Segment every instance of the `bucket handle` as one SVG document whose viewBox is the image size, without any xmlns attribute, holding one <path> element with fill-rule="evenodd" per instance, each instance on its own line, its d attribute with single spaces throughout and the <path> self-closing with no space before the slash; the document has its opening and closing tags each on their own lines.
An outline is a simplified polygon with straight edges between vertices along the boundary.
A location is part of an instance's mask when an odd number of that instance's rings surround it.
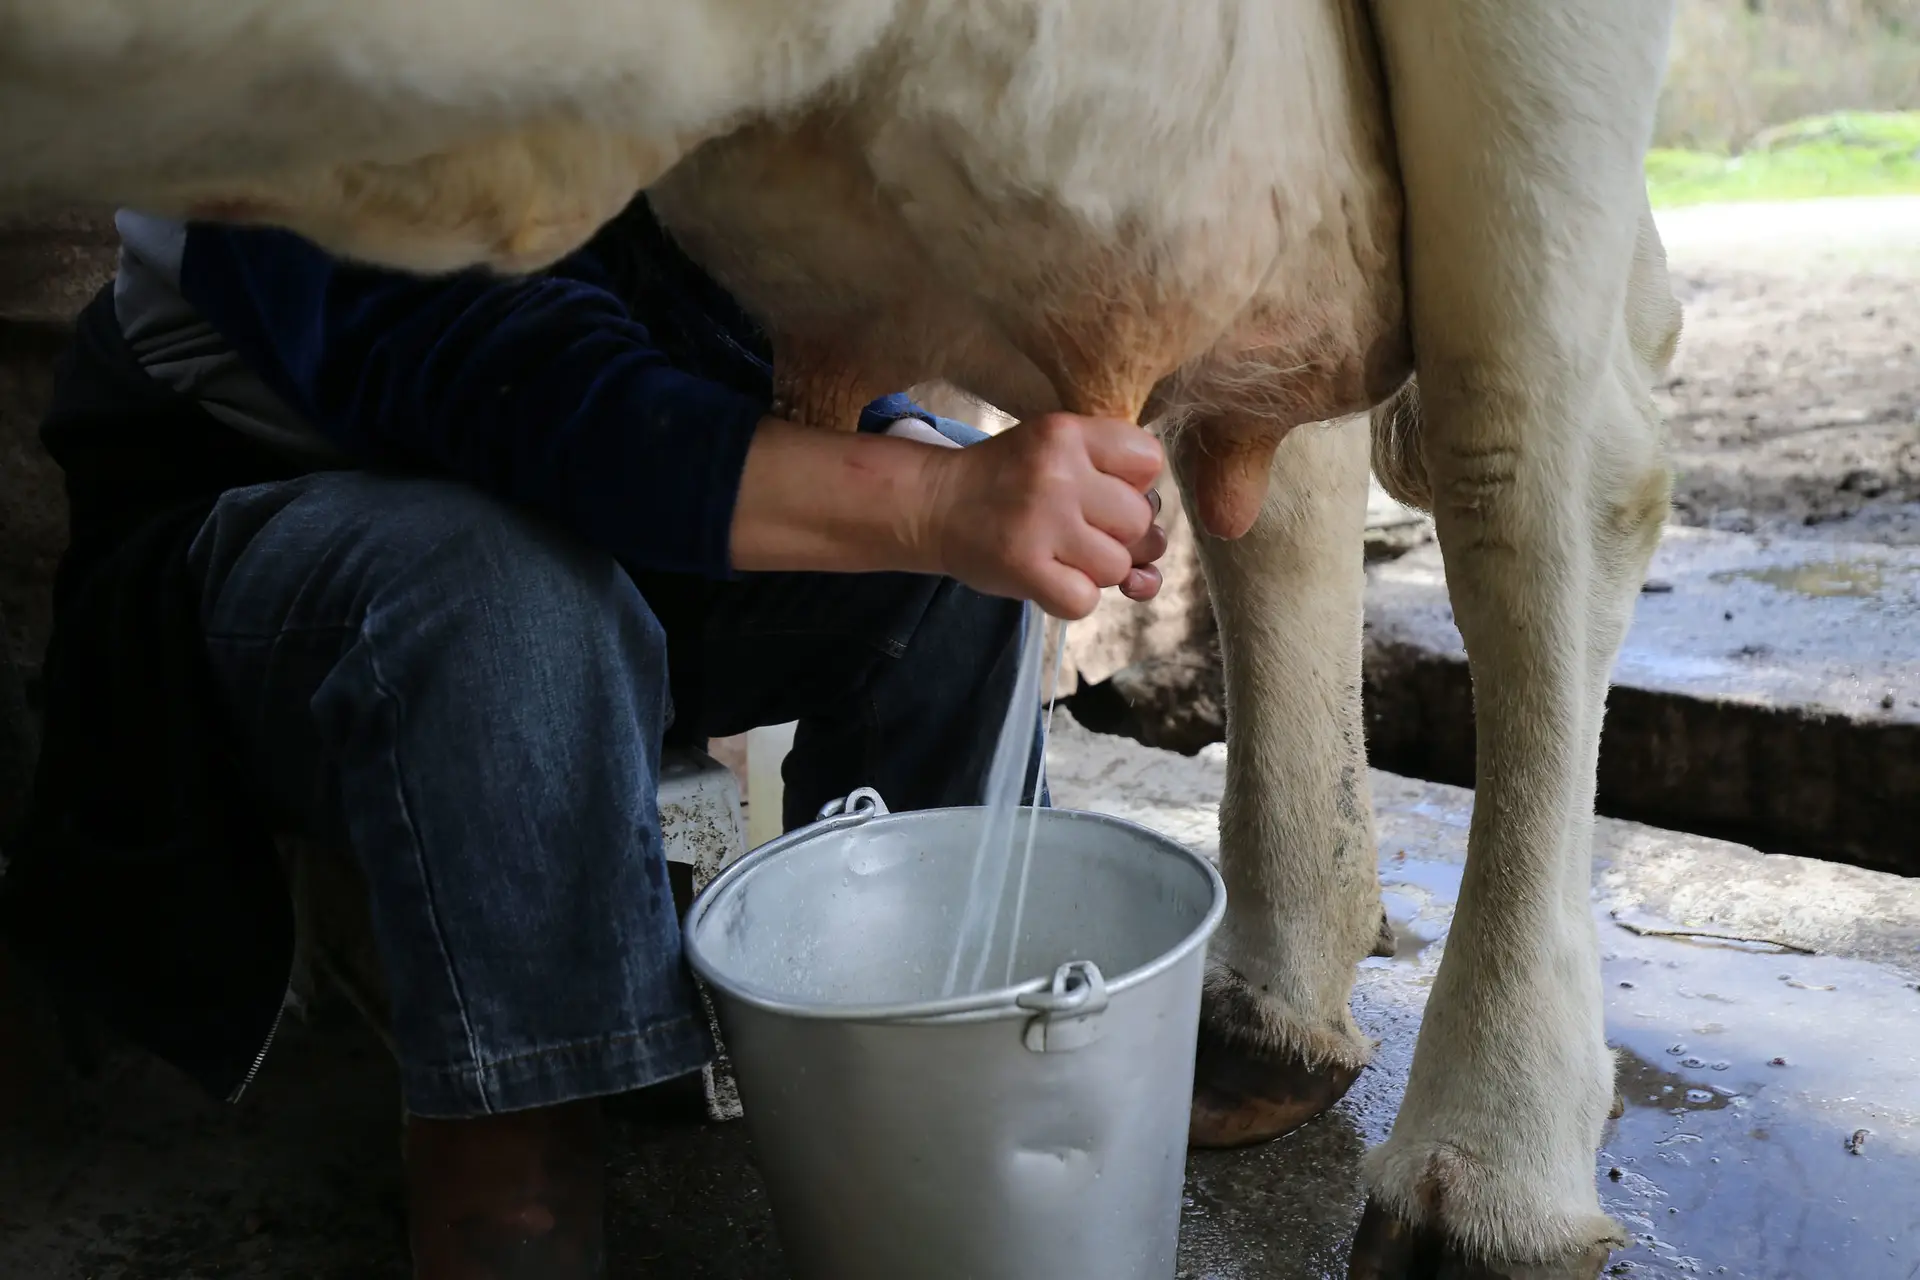
<svg viewBox="0 0 1920 1280">
<path fill-rule="evenodd" d="M 1062 1052 L 1082 1047 L 1100 1039 L 1099 1017 L 1110 1004 L 1104 976 L 1093 961 L 1076 960 L 1059 965 L 1047 986 L 1015 995 L 1015 1006 L 1034 1014 L 1022 1032 L 1026 1047 L 1035 1052 Z M 861 787 L 844 797 L 828 801 L 817 813 L 816 824 L 832 824 L 835 828 L 856 825 L 891 812 L 878 792 L 870 787 Z M 920 1018 L 974 1014 L 1005 1008 L 1005 993 L 984 993 L 948 999 L 933 1007 L 916 1010 Z M 883 1008 L 868 1010 L 843 1010 L 836 1016 L 846 1021 L 892 1021 L 900 1017 L 901 1010 Z"/>
<path fill-rule="evenodd" d="M 1093 961 L 1075 960 L 1058 966 L 1047 989 L 1017 995 L 1015 1004 L 1036 1014 L 1024 1030 L 1023 1041 L 1028 1049 L 1040 1053 L 1070 1051 L 1090 1044 L 1101 1038 L 1100 1015 L 1108 1007 L 1109 997 L 1103 975 Z"/>
<path fill-rule="evenodd" d="M 844 797 L 828 801 L 816 814 L 816 823 L 844 816 L 851 819 L 864 820 L 888 815 L 890 811 L 877 791 L 870 787 L 861 787 Z"/>
</svg>

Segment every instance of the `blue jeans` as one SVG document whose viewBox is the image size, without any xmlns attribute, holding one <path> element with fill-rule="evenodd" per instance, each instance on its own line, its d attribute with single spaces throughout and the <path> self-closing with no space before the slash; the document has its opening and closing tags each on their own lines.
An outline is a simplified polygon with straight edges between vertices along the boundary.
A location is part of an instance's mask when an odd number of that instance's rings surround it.
<svg viewBox="0 0 1920 1280">
<path fill-rule="evenodd" d="M 455 482 L 329 471 L 224 494 L 193 546 L 205 637 L 223 695 L 269 813 L 283 831 L 350 845 L 367 879 L 375 935 L 388 979 L 405 1105 L 416 1116 L 460 1119 L 642 1088 L 700 1067 L 711 1048 L 684 963 L 655 802 L 660 755 L 667 733 L 693 741 L 797 719 L 794 749 L 785 767 L 786 825 L 804 824 L 825 801 L 870 784 L 896 809 L 977 803 L 1017 665 L 1022 608 L 944 579 L 906 575 L 760 574 L 725 583 L 640 578 L 545 523 Z"/>
</svg>

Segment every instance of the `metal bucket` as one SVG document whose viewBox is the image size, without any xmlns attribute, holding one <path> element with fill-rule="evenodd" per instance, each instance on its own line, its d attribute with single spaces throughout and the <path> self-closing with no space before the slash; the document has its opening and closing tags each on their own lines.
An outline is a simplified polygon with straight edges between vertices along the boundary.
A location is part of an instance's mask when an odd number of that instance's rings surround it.
<svg viewBox="0 0 1920 1280">
<path fill-rule="evenodd" d="M 1013 982 L 980 994 L 940 999 L 986 810 L 970 807 L 891 814 L 868 789 L 823 811 L 822 821 L 765 845 L 724 871 L 691 906 L 685 937 L 690 962 L 712 992 L 789 1267 L 797 1280 L 1166 1280 L 1174 1274 L 1205 945 L 1224 912 L 1225 886 L 1207 862 L 1161 835 L 1123 820 L 1085 812 L 1023 809 L 1014 829 L 1021 844 L 1038 814 Z M 1004 938 L 987 971 L 997 977 L 1009 969 Z M 1011 920 L 1017 867 L 999 919 Z"/>
</svg>

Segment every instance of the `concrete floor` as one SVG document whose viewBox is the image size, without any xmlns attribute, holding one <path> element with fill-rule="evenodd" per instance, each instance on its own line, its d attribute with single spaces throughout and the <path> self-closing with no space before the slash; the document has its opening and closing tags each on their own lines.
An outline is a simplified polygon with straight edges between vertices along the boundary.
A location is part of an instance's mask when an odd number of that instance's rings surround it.
<svg viewBox="0 0 1920 1280">
<path fill-rule="evenodd" d="M 1703 529 L 1668 527 L 1615 666 L 1599 765 L 1598 808 L 1610 815 L 1739 840 L 1774 852 L 1803 854 L 1908 875 L 1920 874 L 1920 555 L 1920 547 L 1772 539 Z M 1476 767 L 1471 680 L 1438 546 L 1428 545 L 1369 569 L 1366 657 L 1370 758 L 1385 767 L 1422 778 L 1467 783 Z"/>
<path fill-rule="evenodd" d="M 1763 1280 L 1912 1280 L 1920 1275 L 1920 883 L 1603 821 L 1594 875 L 1613 1042 L 1621 1048 L 1626 1114 L 1609 1126 L 1597 1168 L 1607 1206 L 1635 1237 L 1613 1271 L 1645 1280 L 1718 1275 Z M 39 1147 L 0 1153 L 0 1276 L 36 1280 L 199 1280 L 240 1275 L 374 1279 L 405 1276 L 393 1075 L 373 1037 L 338 1019 L 321 1027 L 290 1026 L 247 1102 L 235 1110 L 205 1102 L 160 1067 L 122 1056 L 75 1092 L 71 1112 Z M 1366 964 L 1355 1003 L 1364 1026 L 1382 1042 L 1376 1062 L 1337 1111 L 1285 1140 L 1249 1152 L 1196 1154 L 1189 1165 L 1181 1275 L 1196 1280 L 1284 1280 L 1343 1276 L 1346 1240 L 1359 1211 L 1356 1160 L 1388 1131 L 1457 890 L 1470 795 L 1376 774 L 1383 872 L 1401 954 Z M 623 1101 L 615 1123 L 613 1271 L 616 1276 L 774 1280 L 785 1274 L 743 1127 L 697 1122 L 697 1094 Z M 1052 769 L 1057 803 L 1119 812 L 1211 849 L 1224 757 L 1217 746 L 1189 759 L 1086 733 L 1061 716 Z M 1766 941 L 1682 939 L 1645 932 L 1678 926 Z"/>
</svg>

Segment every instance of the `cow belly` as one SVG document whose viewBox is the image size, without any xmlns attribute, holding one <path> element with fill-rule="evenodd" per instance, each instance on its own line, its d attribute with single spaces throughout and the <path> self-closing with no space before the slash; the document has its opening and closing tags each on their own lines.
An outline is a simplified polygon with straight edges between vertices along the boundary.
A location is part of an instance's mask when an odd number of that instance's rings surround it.
<svg viewBox="0 0 1920 1280">
<path fill-rule="evenodd" d="M 862 395 L 939 377 L 1020 416 L 1052 408 L 1185 420 L 1263 461 L 1287 427 L 1362 409 L 1386 397 L 1408 372 L 1400 256 L 1401 205 L 1378 63 L 1364 17 L 1353 5 L 1322 0 L 1125 0 L 970 1 L 941 6 L 904 31 L 826 106 L 802 117 L 765 121 L 704 146 L 651 191 L 666 225 L 768 325 L 794 414 L 841 426 Z"/>
</svg>

